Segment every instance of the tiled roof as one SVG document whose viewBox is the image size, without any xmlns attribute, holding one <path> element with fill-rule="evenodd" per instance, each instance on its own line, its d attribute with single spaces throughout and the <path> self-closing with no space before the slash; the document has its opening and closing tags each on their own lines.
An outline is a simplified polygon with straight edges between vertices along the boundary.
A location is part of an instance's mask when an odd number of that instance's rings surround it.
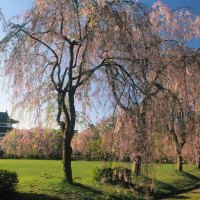
<svg viewBox="0 0 200 200">
<path fill-rule="evenodd" d="M 9 119 L 8 113 L 6 112 L 0 112 L 0 122 L 7 122 Z"/>
<path fill-rule="evenodd" d="M 0 132 L 6 132 L 13 129 L 12 127 L 7 128 L 9 127 L 0 127 Z"/>
<path fill-rule="evenodd" d="M 0 122 L 10 123 L 15 124 L 15 123 L 19 123 L 20 122 L 11 118 L 9 118 L 7 111 L 5 112 L 0 112 Z"/>
</svg>

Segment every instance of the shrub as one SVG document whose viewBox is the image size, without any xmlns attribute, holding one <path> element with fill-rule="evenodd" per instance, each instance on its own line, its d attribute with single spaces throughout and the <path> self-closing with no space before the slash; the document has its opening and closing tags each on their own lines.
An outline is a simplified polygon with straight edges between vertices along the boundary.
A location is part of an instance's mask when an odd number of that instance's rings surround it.
<svg viewBox="0 0 200 200">
<path fill-rule="evenodd" d="M 18 178 L 16 172 L 12 172 L 7 170 L 0 170 L 0 193 L 5 193 L 9 191 L 14 191 L 16 188 L 18 182 Z"/>
<path fill-rule="evenodd" d="M 112 183 L 112 181 L 113 169 L 110 167 L 100 167 L 102 168 L 97 167 L 94 169 L 93 176 L 94 180 L 99 181 L 97 182 Z"/>
<path fill-rule="evenodd" d="M 109 167 L 105 166 L 103 167 L 97 167 L 94 169 L 93 176 L 94 180 L 105 183 L 110 183 L 115 185 L 120 184 L 126 187 L 130 185 L 131 183 L 131 171 L 130 169 L 119 166 L 117 167 Z"/>
</svg>

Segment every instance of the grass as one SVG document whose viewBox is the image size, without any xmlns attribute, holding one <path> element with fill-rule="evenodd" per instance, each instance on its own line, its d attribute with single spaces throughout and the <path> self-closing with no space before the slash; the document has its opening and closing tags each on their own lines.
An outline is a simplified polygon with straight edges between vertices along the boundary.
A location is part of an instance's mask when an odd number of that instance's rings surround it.
<svg viewBox="0 0 200 200">
<path fill-rule="evenodd" d="M 116 199 L 122 194 L 120 193 L 129 192 L 127 191 L 119 187 L 117 194 L 116 193 L 116 187 L 109 185 L 99 184 L 92 180 L 92 172 L 95 167 L 99 164 L 99 162 L 77 161 L 73 161 L 73 175 L 75 186 L 68 185 L 62 181 L 62 165 L 61 161 L 41 160 L 0 160 L 0 168 L 16 171 L 19 177 L 19 182 L 17 190 L 18 194 L 14 194 L 11 199 L 21 199 L 19 200 L 28 199 L 35 199 L 39 200 L 42 199 L 46 200 L 53 199 L 91 199 Z M 4 196 L 4 199 L 8 199 L 12 197 L 9 196 Z"/>
<path fill-rule="evenodd" d="M 184 171 L 182 172 L 177 172 L 174 165 L 168 164 L 164 164 L 166 165 L 161 165 L 156 167 L 156 182 L 157 188 L 159 192 L 159 197 L 165 197 L 174 195 L 180 193 L 186 192 L 196 188 L 200 187 L 200 170 L 197 169 L 196 166 L 192 165 L 184 165 Z"/>
<path fill-rule="evenodd" d="M 75 199 L 79 200 L 106 199 L 110 200 L 113 199 L 136 199 L 137 193 L 123 188 L 119 186 L 113 186 L 106 184 L 101 184 L 92 180 L 92 171 L 100 162 L 88 161 L 73 161 L 72 165 L 73 169 L 73 174 L 75 185 L 72 186 L 67 184 L 62 181 L 62 165 L 61 161 L 41 160 L 0 160 L 0 168 L 16 171 L 19 177 L 19 182 L 17 190 L 17 193 L 2 196 L 4 200 L 13 200 L 17 199 L 24 200 L 44 200 Z M 174 165 L 167 164 L 165 165 L 157 165 L 152 168 L 150 178 L 146 179 L 147 180 L 157 179 L 155 182 L 159 192 L 158 198 L 165 197 L 169 195 L 189 190 L 193 187 L 200 185 L 200 171 L 191 165 L 184 165 L 184 172 L 180 173 L 177 173 Z M 138 181 L 142 178 L 141 176 Z"/>
<path fill-rule="evenodd" d="M 184 199 L 188 199 L 199 200 L 200 198 L 200 189 L 195 189 L 197 190 L 193 190 L 189 192 L 174 196 L 174 197 L 168 199 L 171 200 Z"/>
</svg>

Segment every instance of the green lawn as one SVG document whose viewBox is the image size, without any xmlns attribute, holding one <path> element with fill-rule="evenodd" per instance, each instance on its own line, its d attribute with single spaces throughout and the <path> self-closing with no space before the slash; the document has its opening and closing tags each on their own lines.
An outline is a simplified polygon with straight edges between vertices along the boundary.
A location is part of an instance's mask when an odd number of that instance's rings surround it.
<svg viewBox="0 0 200 200">
<path fill-rule="evenodd" d="M 189 192 L 174 196 L 174 197 L 166 199 L 167 200 L 175 200 L 180 199 L 178 200 L 182 199 L 199 200 L 200 198 L 200 189 L 197 189 L 193 190 Z"/>
<path fill-rule="evenodd" d="M 156 167 L 157 186 L 158 186 L 159 191 L 160 191 L 164 193 L 170 193 L 174 192 L 175 193 L 184 190 L 189 190 L 196 186 L 200 185 L 200 170 L 197 169 L 196 166 L 190 165 L 184 165 L 184 171 L 182 172 L 178 172 L 175 170 L 175 166 L 170 164 L 164 164 L 166 165 L 161 165 Z"/>
<path fill-rule="evenodd" d="M 119 186 L 113 186 L 106 184 L 99 184 L 92 180 L 92 171 L 100 162 L 88 161 L 73 161 L 73 175 L 75 183 L 74 187 L 62 182 L 62 165 L 61 161 L 41 160 L 0 160 L 0 168 L 16 171 L 19 177 L 19 182 L 17 190 L 17 193 L 4 196 L 0 199 L 8 200 L 31 200 L 72 199 L 88 200 L 97 199 L 109 199 L 107 200 L 116 199 L 135 199 L 136 193 L 127 189 L 124 189 Z M 185 172 L 181 173 L 177 173 L 175 170 L 175 166 L 166 164 L 167 165 L 157 165 L 151 168 L 150 178 L 147 180 L 155 179 L 156 184 L 159 191 L 159 199 L 173 193 L 183 192 L 185 190 L 189 190 L 195 186 L 200 185 L 200 171 L 195 168 L 195 166 L 188 165 L 184 165 Z"/>
<path fill-rule="evenodd" d="M 193 190 L 195 188 L 200 188 L 200 170 L 197 169 L 196 166 L 190 165 L 184 165 L 184 172 L 178 172 L 175 170 L 175 166 L 170 164 L 164 164 L 166 165 L 161 165 L 156 167 L 157 187 L 160 193 L 163 193 L 159 196 L 165 197 L 171 194 L 171 195 L 174 194 L 181 193 Z"/>
<path fill-rule="evenodd" d="M 115 197 L 130 191 L 125 190 L 120 187 L 114 187 L 110 185 L 99 184 L 92 180 L 92 172 L 95 167 L 99 164 L 99 162 L 77 161 L 73 161 L 73 173 L 74 181 L 76 184 L 75 186 L 71 186 L 66 184 L 62 182 L 62 165 L 61 161 L 41 160 L 0 160 L 0 168 L 16 171 L 19 177 L 19 182 L 17 190 L 20 194 L 14 194 L 15 197 L 12 196 L 13 199 L 19 200 L 26 199 L 42 199 L 46 200 L 53 199 L 92 199 L 118 199 Z M 10 197 L 4 197 L 4 199 L 12 198 Z"/>
</svg>

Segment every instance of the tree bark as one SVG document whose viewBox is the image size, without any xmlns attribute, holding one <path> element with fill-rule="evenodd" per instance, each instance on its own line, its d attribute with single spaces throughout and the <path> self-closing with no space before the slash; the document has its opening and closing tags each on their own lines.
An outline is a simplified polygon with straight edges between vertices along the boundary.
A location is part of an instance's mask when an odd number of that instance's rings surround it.
<svg viewBox="0 0 200 200">
<path fill-rule="evenodd" d="M 136 155 L 134 159 L 132 169 L 132 173 L 137 176 L 141 174 L 141 170 L 142 162 L 141 155 L 145 156 L 144 155 L 142 151 L 147 151 L 146 146 L 147 137 L 146 126 L 146 117 L 147 105 L 147 101 L 145 98 L 142 105 L 142 109 L 140 115 L 139 113 L 139 118 L 138 127 L 136 127 L 140 130 L 136 132 L 136 138 L 135 143 L 136 147 L 135 151 Z M 141 138 L 143 139 L 141 142 Z"/>
<path fill-rule="evenodd" d="M 65 133 L 65 136 L 63 140 L 63 165 L 64 181 L 65 181 L 72 184 L 73 183 L 72 174 L 71 160 L 72 150 L 71 143 L 69 139 L 66 137 L 68 137 Z"/>
<path fill-rule="evenodd" d="M 136 176 L 140 175 L 141 173 L 141 156 L 138 154 L 137 154 L 133 162 L 132 170 L 132 174 Z"/>
<path fill-rule="evenodd" d="M 182 156 L 183 155 L 179 154 L 177 156 L 177 164 L 176 162 L 177 167 L 176 165 L 177 171 L 182 172 L 183 171 L 183 167 Z"/>
<path fill-rule="evenodd" d="M 197 159 L 197 163 L 196 164 L 198 169 L 200 170 L 200 154 L 199 152 Z"/>
</svg>

